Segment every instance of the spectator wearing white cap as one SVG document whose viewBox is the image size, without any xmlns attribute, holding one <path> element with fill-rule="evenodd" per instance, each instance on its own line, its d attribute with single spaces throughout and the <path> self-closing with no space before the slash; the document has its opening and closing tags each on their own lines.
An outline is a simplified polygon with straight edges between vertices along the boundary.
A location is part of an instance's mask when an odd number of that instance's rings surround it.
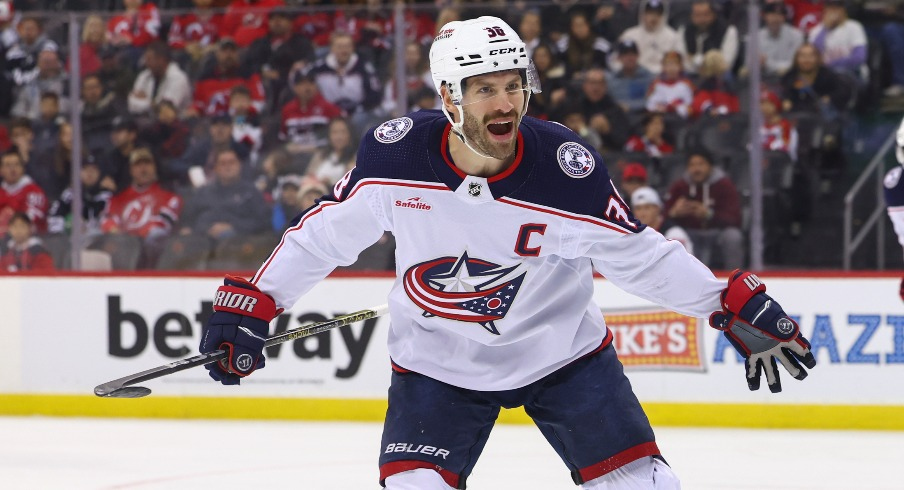
<svg viewBox="0 0 904 490">
<path fill-rule="evenodd" d="M 650 187 L 644 186 L 637 189 L 630 195 L 631 207 L 635 217 L 645 225 L 659 232 L 667 239 L 677 241 L 683 245 L 689 253 L 693 254 L 693 243 L 685 230 L 663 214 L 663 203 L 657 191 Z"/>
</svg>

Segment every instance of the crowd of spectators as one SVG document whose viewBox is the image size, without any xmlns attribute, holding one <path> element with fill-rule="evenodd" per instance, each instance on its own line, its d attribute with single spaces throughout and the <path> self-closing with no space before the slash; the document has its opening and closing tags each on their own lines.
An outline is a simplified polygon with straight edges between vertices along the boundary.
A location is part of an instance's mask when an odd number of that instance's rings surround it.
<svg viewBox="0 0 904 490">
<path fill-rule="evenodd" d="M 748 146 L 745 110 L 758 100 L 762 110 L 765 183 L 777 192 L 799 193 L 816 181 L 829 186 L 845 165 L 840 151 L 843 121 L 870 85 L 869 43 L 880 42 L 892 60 L 886 96 L 904 96 L 904 15 L 892 7 L 875 42 L 840 0 L 765 0 L 760 36 L 761 60 L 745 60 L 745 2 L 728 0 L 615 0 L 600 2 L 488 2 L 471 5 L 440 1 L 438 11 L 419 4 L 405 10 L 404 59 L 394 59 L 394 20 L 390 2 L 341 3 L 330 9 L 294 8 L 280 0 L 169 0 L 124 0 L 111 10 L 99 2 L 71 2 L 94 11 L 81 17 L 79 46 L 67 46 L 63 21 L 31 12 L 40 2 L 0 0 L 0 176 L 0 235 L 0 253 L 19 256 L 48 239 L 72 232 L 72 140 L 81 138 L 81 220 L 91 248 L 116 250 L 109 244 L 128 236 L 141 250 L 127 267 L 205 266 L 225 250 L 239 250 L 256 259 L 261 252 L 236 243 L 246 237 L 270 237 L 261 247 L 271 247 L 293 220 L 355 165 L 356 145 L 363 131 L 397 113 L 439 107 L 426 56 L 438 25 L 483 14 L 500 16 L 517 28 L 538 71 L 544 91 L 531 99 L 530 116 L 563 122 L 603 154 L 619 188 L 655 229 L 668 229 L 708 265 L 730 269 L 745 263 L 744 216 Z M 778 211 L 792 218 L 770 237 L 796 236 L 808 219 L 807 204 L 797 199 Z M 384 237 L 359 268 L 392 269 L 391 237 Z M 749 67 L 760 63 L 763 93 L 749 94 Z M 403 62 L 407 100 L 398 100 L 395 64 Z M 172 256 L 200 244 L 206 251 L 183 264 Z M 67 121 L 73 110 L 81 115 L 81 134 L 76 136 Z M 27 261 L 3 258 L 4 269 L 27 269 Z M 11 237 L 26 222 L 34 235 Z M 79 79 L 80 94 L 68 92 L 73 75 Z"/>
</svg>

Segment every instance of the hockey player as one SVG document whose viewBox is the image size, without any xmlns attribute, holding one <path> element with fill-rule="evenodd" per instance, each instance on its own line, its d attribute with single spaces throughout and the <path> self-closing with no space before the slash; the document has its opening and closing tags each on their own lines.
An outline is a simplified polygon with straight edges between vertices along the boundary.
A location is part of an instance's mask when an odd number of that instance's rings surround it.
<svg viewBox="0 0 904 490">
<path fill-rule="evenodd" d="M 599 153 L 564 126 L 524 117 L 531 92 L 539 89 L 522 41 L 505 22 L 493 16 L 447 23 L 438 33 L 430 52 L 432 77 L 443 102 L 443 111 L 422 111 L 381 124 L 363 137 L 355 167 L 319 203 L 302 214 L 251 281 L 228 276 L 217 296 L 243 294 L 242 309 L 217 302 L 200 344 L 202 353 L 225 348 L 229 359 L 208 369 L 214 380 L 233 385 L 265 363 L 262 351 L 270 320 L 283 308 L 288 308 L 338 265 L 352 264 L 359 253 L 389 230 L 396 238 L 397 279 L 389 297 L 390 314 L 389 349 L 393 370 L 379 463 L 381 483 L 390 490 L 443 490 L 463 487 L 483 448 L 501 408 L 522 406 L 570 470 L 573 481 L 586 489 L 677 489 L 680 485 L 658 450 L 653 432 L 611 344 L 613 336 L 592 296 L 594 269 L 625 290 L 687 315 L 709 318 L 746 358 L 748 387 L 757 390 L 764 369 L 772 392 L 780 389 L 777 360 L 798 380 L 807 376 L 800 363 L 812 368 L 816 363 L 796 323 L 765 292 L 765 286 L 752 273 L 734 272 L 726 286 L 679 245 L 637 222 L 613 186 Z"/>
<path fill-rule="evenodd" d="M 884 194 L 887 207 L 887 212 L 892 223 L 900 244 L 904 247 L 904 179 L 901 178 L 904 171 L 904 140 L 904 119 L 902 119 L 896 134 L 896 157 L 899 164 L 887 172 L 884 178 Z M 903 277 L 899 289 L 900 298 L 904 301 L 904 279 Z"/>
</svg>

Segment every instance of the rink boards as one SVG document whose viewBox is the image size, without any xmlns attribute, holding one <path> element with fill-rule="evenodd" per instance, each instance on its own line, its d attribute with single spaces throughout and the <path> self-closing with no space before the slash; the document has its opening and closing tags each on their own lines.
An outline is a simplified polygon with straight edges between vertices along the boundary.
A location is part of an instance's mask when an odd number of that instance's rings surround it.
<svg viewBox="0 0 904 490">
<path fill-rule="evenodd" d="M 201 330 L 220 277 L 199 275 L 184 277 L 149 275 L 121 276 L 0 277 L 0 348 L 0 414 L 33 414 L 154 417 L 337 420 L 382 420 L 390 372 L 386 338 L 390 317 L 383 317 L 269 349 L 266 367 L 237 387 L 224 387 L 210 381 L 202 367 L 145 383 L 154 393 L 147 398 L 132 400 L 99 399 L 90 394 L 97 384 L 195 354 Z M 655 425 L 904 429 L 904 305 L 898 295 L 898 274 L 820 275 L 796 274 L 763 276 L 772 295 L 779 299 L 812 342 L 819 365 L 803 383 L 783 376 L 784 392 L 772 395 L 765 386 L 758 392 L 747 391 L 742 364 L 722 336 L 701 321 L 671 313 L 621 291 L 603 279 L 597 280 L 595 297 L 615 335 L 615 346 L 638 395 Z M 384 303 L 393 281 L 392 277 L 337 277 L 326 280 L 270 325 L 278 331 Z M 504 412 L 502 421 L 527 422 L 525 414 L 519 410 Z"/>
</svg>

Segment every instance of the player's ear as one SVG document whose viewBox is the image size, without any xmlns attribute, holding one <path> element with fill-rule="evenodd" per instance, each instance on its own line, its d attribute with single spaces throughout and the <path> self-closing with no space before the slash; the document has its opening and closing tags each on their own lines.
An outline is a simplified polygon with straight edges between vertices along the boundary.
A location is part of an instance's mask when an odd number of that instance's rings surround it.
<svg viewBox="0 0 904 490">
<path fill-rule="evenodd" d="M 457 111 L 450 94 L 446 84 L 444 83 L 440 89 L 440 93 L 443 104 L 446 110 L 453 118 L 457 118 Z"/>
</svg>

